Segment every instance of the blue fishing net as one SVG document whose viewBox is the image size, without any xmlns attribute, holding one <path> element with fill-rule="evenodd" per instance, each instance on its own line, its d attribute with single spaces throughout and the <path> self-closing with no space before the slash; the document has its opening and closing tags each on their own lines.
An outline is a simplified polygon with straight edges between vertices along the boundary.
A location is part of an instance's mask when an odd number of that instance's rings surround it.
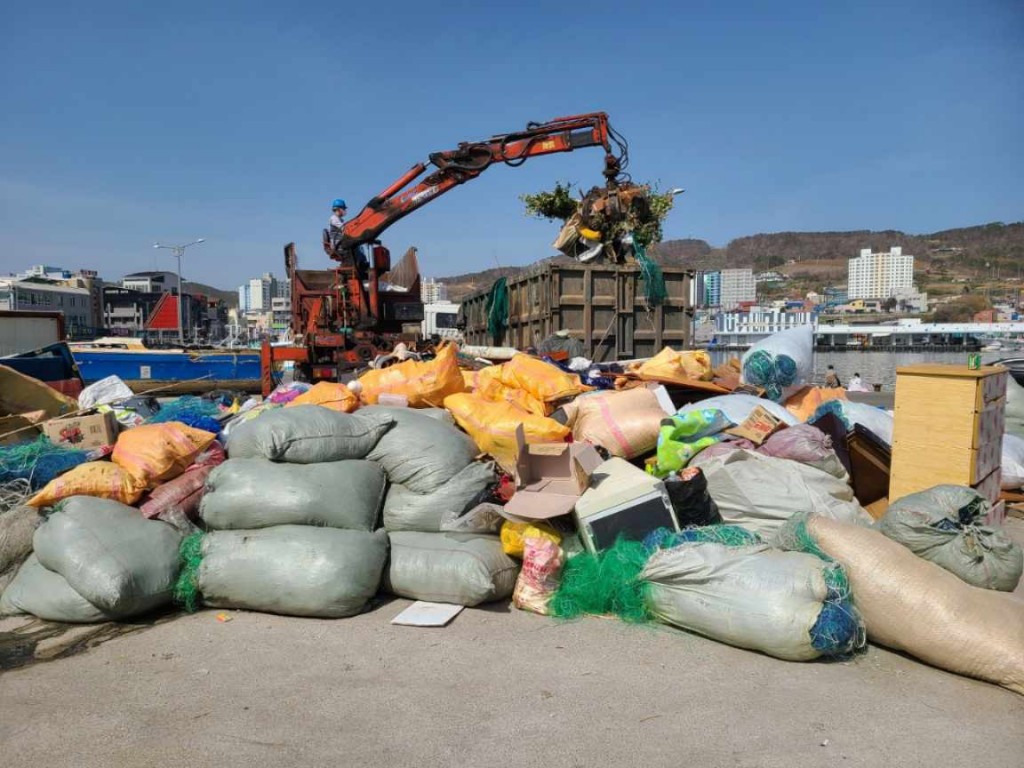
<svg viewBox="0 0 1024 768">
<path fill-rule="evenodd" d="M 87 451 L 54 444 L 41 435 L 38 439 L 11 445 L 0 446 L 0 484 L 21 478 L 29 482 L 33 490 L 38 490 L 60 475 L 86 461 L 88 456 Z"/>
<path fill-rule="evenodd" d="M 814 648 L 828 655 L 833 655 L 849 653 L 864 644 L 865 631 L 863 622 L 853 603 L 848 579 L 841 565 L 830 561 L 823 570 L 822 574 L 826 585 L 826 595 L 821 612 L 810 631 L 811 642 Z"/>
<path fill-rule="evenodd" d="M 704 543 L 711 542 L 733 547 L 745 546 L 764 543 L 761 537 L 757 534 L 739 526 L 731 525 L 712 525 L 686 528 L 681 531 L 674 531 L 668 528 L 658 528 L 647 535 L 643 541 L 643 547 L 650 553 L 660 549 L 670 549 L 685 543 L 691 543 L 695 542 Z"/>
<path fill-rule="evenodd" d="M 783 354 L 775 355 L 765 350 L 754 350 L 746 358 L 743 363 L 743 373 L 744 381 L 764 389 L 767 398 L 780 403 L 783 398 L 783 390 L 795 383 L 798 371 L 795 360 L 788 355 Z"/>
<path fill-rule="evenodd" d="M 216 403 L 194 396 L 182 396 L 161 406 L 161 410 L 147 420 L 148 424 L 174 422 L 178 422 L 194 428 L 218 434 L 222 428 L 216 417 L 220 414 L 220 408 Z"/>
</svg>

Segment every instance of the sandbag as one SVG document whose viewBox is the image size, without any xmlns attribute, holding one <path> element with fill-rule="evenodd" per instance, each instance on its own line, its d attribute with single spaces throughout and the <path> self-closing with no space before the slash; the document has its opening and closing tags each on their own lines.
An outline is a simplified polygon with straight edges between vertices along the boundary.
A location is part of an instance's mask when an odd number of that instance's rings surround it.
<svg viewBox="0 0 1024 768">
<path fill-rule="evenodd" d="M 707 480 L 709 493 L 716 503 L 724 522 L 748 528 L 769 539 L 786 520 L 799 512 L 814 513 L 855 524 L 869 525 L 874 521 L 854 498 L 853 491 L 847 483 L 823 471 L 792 461 L 772 457 L 741 449 L 699 464 Z"/>
<path fill-rule="evenodd" d="M 768 437 L 758 450 L 761 454 L 799 462 L 823 471 L 845 482 L 849 479 L 848 474 L 833 447 L 831 438 L 819 429 L 809 424 L 799 424 L 779 431 Z"/>
<path fill-rule="evenodd" d="M 869 640 L 908 654 L 948 671 L 985 680 L 1024 694 L 1024 604 L 1013 597 L 966 584 L 955 575 L 913 554 L 907 548 L 874 530 L 813 515 L 796 526 L 784 544 L 794 549 L 816 549 L 845 567 L 857 607 L 864 619 Z"/>
<path fill-rule="evenodd" d="M 351 413 L 358 409 L 359 403 L 359 397 L 343 383 L 321 381 L 306 391 L 284 405 L 285 409 L 302 405 L 318 405 L 338 412 Z"/>
<path fill-rule="evenodd" d="M 721 543 L 686 543 L 654 552 L 641 573 L 647 609 L 659 620 L 738 647 L 753 649 L 784 660 L 803 661 L 848 653 L 864 644 L 864 625 L 852 604 L 847 580 L 840 567 L 809 554 L 777 551 L 764 544 L 731 547 Z"/>
<path fill-rule="evenodd" d="M 521 426 L 527 444 L 562 442 L 572 433 L 569 428 L 550 418 L 529 413 L 507 402 L 492 402 L 472 394 L 462 393 L 445 398 L 445 407 L 451 412 L 459 426 L 469 434 L 480 451 L 493 457 L 502 469 L 510 473 L 514 471 L 519 451 L 516 431 Z"/>
<path fill-rule="evenodd" d="M 382 465 L 391 483 L 401 484 L 414 493 L 429 493 L 440 487 L 473 461 L 478 451 L 472 439 L 444 420 L 437 411 L 423 412 L 407 408 L 392 408 L 376 406 L 362 409 L 361 414 L 393 420 L 394 426 L 384 434 L 366 458 Z"/>
<path fill-rule="evenodd" d="M 741 424 L 751 413 L 756 407 L 760 406 L 764 408 L 787 425 L 797 424 L 798 420 L 781 405 L 766 399 L 740 393 L 716 396 L 683 406 L 677 412 L 681 415 L 695 410 L 708 409 L 720 409 L 733 424 Z"/>
<path fill-rule="evenodd" d="M 193 595 L 209 606 L 250 610 L 286 615 L 331 618 L 347 617 L 360 613 L 378 589 L 387 553 L 387 533 L 298 525 L 282 525 L 258 530 L 217 531 L 195 535 L 182 549 L 187 563 L 178 586 L 177 596 L 187 603 Z"/>
<path fill-rule="evenodd" d="M 458 604 L 471 607 L 482 603 L 508 598 L 513 592 L 519 568 L 519 564 L 503 553 L 500 539 L 494 536 L 447 533 L 406 532 L 390 533 L 391 556 L 385 577 L 385 588 L 390 593 L 411 599 Z"/>
<path fill-rule="evenodd" d="M 268 411 L 256 418 L 240 424 L 232 429 L 228 438 L 227 451 L 230 458 L 260 458 L 289 463 L 306 464 L 366 458 L 370 452 L 395 420 L 388 413 L 362 411 L 356 414 L 339 413 L 316 405 L 305 405 Z"/>
<path fill-rule="evenodd" d="M 990 509 L 989 501 L 970 488 L 953 485 L 942 485 L 902 497 L 891 504 L 877 526 L 881 533 L 907 547 L 910 551 L 956 575 L 968 584 L 981 588 L 1012 592 L 1019 582 L 1024 568 L 1024 550 L 1002 531 L 985 525 L 984 521 Z"/>
<path fill-rule="evenodd" d="M 75 591 L 62 576 L 43 567 L 33 553 L 18 570 L 14 579 L 0 595 L 0 616 L 28 614 L 47 621 L 74 623 L 91 623 L 107 621 L 115 618 L 96 607 Z"/>
<path fill-rule="evenodd" d="M 578 375 L 565 372 L 556 366 L 538 358 L 522 353 L 515 353 L 511 359 L 501 366 L 501 382 L 509 387 L 525 390 L 544 403 L 551 403 L 576 396 L 592 389 L 582 383 Z"/>
<path fill-rule="evenodd" d="M 212 471 L 207 481 L 207 489 L 200 505 L 200 515 L 208 527 L 218 530 L 264 528 L 281 525 L 309 525 L 368 531 L 374 530 L 383 498 L 386 480 L 383 469 L 377 464 L 362 459 L 303 465 L 274 463 L 264 459 L 230 459 Z"/>
<path fill-rule="evenodd" d="M 53 480 L 32 497 L 26 504 L 36 508 L 51 506 L 64 499 L 77 496 L 88 496 L 112 500 L 125 504 L 134 504 L 141 496 L 145 489 L 145 481 L 133 475 L 126 469 L 107 461 L 94 461 L 81 464 Z"/>
<path fill-rule="evenodd" d="M 41 519 L 37 510 L 26 505 L 20 505 L 0 514 L 0 594 L 13 579 L 21 565 L 32 552 L 34 531 Z"/>
<path fill-rule="evenodd" d="M 575 417 L 571 424 L 573 437 L 576 442 L 588 442 L 605 448 L 611 455 L 629 459 L 647 454 L 653 450 L 657 444 L 659 427 L 666 414 L 653 391 L 644 386 L 628 390 L 601 392 L 582 396 L 575 401 Z"/>
<path fill-rule="evenodd" d="M 1007 433 L 1003 435 L 1002 446 L 1001 473 L 1001 489 L 1006 490 L 1016 490 L 1024 486 L 1024 438 Z"/>
<path fill-rule="evenodd" d="M 161 521 L 144 519 L 136 510 L 114 501 L 77 496 L 68 499 L 61 509 L 51 514 L 34 534 L 34 550 L 41 564 L 64 577 L 72 588 L 89 602 L 106 613 L 121 618 L 134 616 L 170 602 L 179 570 L 178 550 L 182 537 L 176 528 Z"/>
<path fill-rule="evenodd" d="M 807 325 L 778 332 L 752 345 L 744 354 L 741 361 L 742 369 L 742 383 L 764 388 L 766 398 L 781 403 L 811 381 L 813 374 L 814 332 L 812 326 Z"/>
<path fill-rule="evenodd" d="M 445 517 L 451 515 L 460 516 L 477 502 L 483 492 L 491 485 L 497 482 L 494 462 L 470 464 L 434 491 L 424 494 L 418 494 L 401 484 L 391 484 L 384 504 L 383 521 L 385 529 L 389 531 L 409 531 L 438 532 Z"/>
<path fill-rule="evenodd" d="M 457 347 L 450 343 L 442 346 L 433 360 L 422 362 L 410 359 L 383 369 L 370 370 L 358 379 L 362 386 L 361 399 L 367 404 L 376 404 L 382 394 L 405 395 L 410 407 L 441 407 L 446 396 L 465 391 L 465 387 L 461 371 L 458 366 Z"/>
<path fill-rule="evenodd" d="M 177 422 L 147 424 L 122 432 L 118 438 L 111 456 L 112 462 L 121 467 L 147 487 L 152 488 L 181 474 L 215 440 L 216 434 Z"/>
</svg>

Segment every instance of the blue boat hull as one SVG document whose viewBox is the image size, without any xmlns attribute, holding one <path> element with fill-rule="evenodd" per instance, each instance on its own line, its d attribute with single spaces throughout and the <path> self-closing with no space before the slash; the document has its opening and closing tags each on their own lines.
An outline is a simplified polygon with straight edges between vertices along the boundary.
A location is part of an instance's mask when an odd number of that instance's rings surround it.
<svg viewBox="0 0 1024 768">
<path fill-rule="evenodd" d="M 201 391 L 220 387 L 257 390 L 261 381 L 260 353 L 256 352 L 191 352 L 171 351 L 125 352 L 114 350 L 75 351 L 74 356 L 83 380 L 88 384 L 113 375 L 120 377 L 135 391 L 175 385 L 180 391 Z"/>
</svg>

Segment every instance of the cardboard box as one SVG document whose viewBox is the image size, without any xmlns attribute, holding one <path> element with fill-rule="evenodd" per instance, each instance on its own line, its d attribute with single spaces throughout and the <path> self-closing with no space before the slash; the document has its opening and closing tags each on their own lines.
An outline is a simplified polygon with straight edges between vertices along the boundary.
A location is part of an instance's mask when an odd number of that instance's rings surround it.
<svg viewBox="0 0 1024 768">
<path fill-rule="evenodd" d="M 593 446 L 583 443 L 551 443 L 527 445 L 522 427 L 516 428 L 519 453 L 515 472 L 516 492 L 503 509 L 506 513 L 516 518 L 527 520 L 547 520 L 571 513 L 577 500 L 588 487 L 591 473 L 602 463 L 602 459 Z"/>
<path fill-rule="evenodd" d="M 43 431 L 51 442 L 85 450 L 90 450 L 112 444 L 116 441 L 119 425 L 113 413 L 108 411 L 104 413 L 94 413 L 76 416 L 51 419 L 43 424 Z"/>
<path fill-rule="evenodd" d="M 785 426 L 782 421 L 762 406 L 756 406 L 742 423 L 734 427 L 724 430 L 728 434 L 747 439 L 759 446 L 771 435 Z"/>
</svg>

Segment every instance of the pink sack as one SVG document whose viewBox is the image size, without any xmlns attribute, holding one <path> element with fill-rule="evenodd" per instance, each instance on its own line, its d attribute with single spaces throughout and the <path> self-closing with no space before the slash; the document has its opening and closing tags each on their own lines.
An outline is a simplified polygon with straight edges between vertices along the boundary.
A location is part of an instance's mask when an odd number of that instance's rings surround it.
<svg viewBox="0 0 1024 768">
<path fill-rule="evenodd" d="M 207 477 L 214 468 L 225 461 L 227 455 L 219 442 L 214 441 L 182 475 L 161 485 L 149 493 L 138 507 L 145 518 L 165 518 L 166 513 L 176 507 L 190 520 L 197 520 L 199 504 L 203 496 Z"/>
<path fill-rule="evenodd" d="M 816 427 L 806 424 L 798 424 L 783 429 L 769 437 L 757 451 L 761 454 L 799 462 L 822 470 L 837 477 L 846 477 L 846 472 L 833 448 L 831 437 Z"/>
</svg>

